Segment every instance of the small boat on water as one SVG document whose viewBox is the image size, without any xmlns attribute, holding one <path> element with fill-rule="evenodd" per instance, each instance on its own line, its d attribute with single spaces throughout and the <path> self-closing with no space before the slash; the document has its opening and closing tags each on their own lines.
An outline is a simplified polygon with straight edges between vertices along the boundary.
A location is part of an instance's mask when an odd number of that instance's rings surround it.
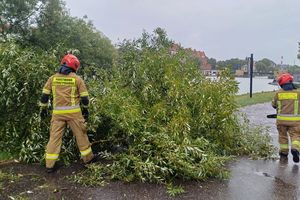
<svg viewBox="0 0 300 200">
<path fill-rule="evenodd" d="M 276 85 L 277 87 L 278 84 L 276 80 L 274 78 L 273 81 L 268 83 L 268 84 L 272 85 Z"/>
</svg>

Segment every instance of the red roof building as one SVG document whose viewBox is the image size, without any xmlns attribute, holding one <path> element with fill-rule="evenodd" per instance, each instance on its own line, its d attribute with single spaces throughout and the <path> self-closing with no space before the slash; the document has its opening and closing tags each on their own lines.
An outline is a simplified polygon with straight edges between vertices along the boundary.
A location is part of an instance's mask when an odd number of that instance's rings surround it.
<svg viewBox="0 0 300 200">
<path fill-rule="evenodd" d="M 204 51 L 199 51 L 195 50 L 193 51 L 196 57 L 199 58 L 200 62 L 201 61 L 200 69 L 203 70 L 212 70 L 212 66 L 208 63 L 208 59 L 207 56 L 206 56 Z"/>
<path fill-rule="evenodd" d="M 199 65 L 200 70 L 202 70 L 204 74 L 210 74 L 212 69 L 212 67 L 208 62 L 208 58 L 205 53 L 204 51 L 198 51 L 194 49 L 193 51 L 191 48 L 187 48 L 184 50 L 191 52 L 198 58 L 200 62 L 200 67 Z M 179 51 L 180 47 L 180 45 L 175 43 L 173 43 L 170 49 L 170 52 L 172 55 L 177 53 Z"/>
</svg>

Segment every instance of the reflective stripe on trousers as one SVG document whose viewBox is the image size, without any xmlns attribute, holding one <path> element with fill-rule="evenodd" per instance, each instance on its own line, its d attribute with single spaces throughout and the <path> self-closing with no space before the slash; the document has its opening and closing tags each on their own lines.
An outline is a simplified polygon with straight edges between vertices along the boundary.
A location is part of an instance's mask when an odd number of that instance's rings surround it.
<svg viewBox="0 0 300 200">
<path fill-rule="evenodd" d="M 297 146 L 299 150 L 300 148 L 300 141 L 294 140 L 293 142 L 292 140 L 292 145 L 296 146 L 296 148 Z"/>
<path fill-rule="evenodd" d="M 54 154 L 46 153 L 46 157 L 44 157 L 48 160 L 57 160 L 59 156 L 59 154 Z"/>
<path fill-rule="evenodd" d="M 88 149 L 81 151 L 80 152 L 82 156 L 86 156 L 92 152 L 92 150 L 90 146 Z"/>
<path fill-rule="evenodd" d="M 76 106 L 58 106 L 53 109 L 53 114 L 63 114 L 74 113 L 81 112 L 80 106 L 78 105 L 74 105 Z"/>
<path fill-rule="evenodd" d="M 277 114 L 277 120 L 290 121 L 300 121 L 300 115 L 296 115 L 290 114 L 289 115 L 287 114 L 283 115 L 285 114 Z"/>
<path fill-rule="evenodd" d="M 289 148 L 288 144 L 280 144 L 280 150 L 288 150 Z"/>
</svg>

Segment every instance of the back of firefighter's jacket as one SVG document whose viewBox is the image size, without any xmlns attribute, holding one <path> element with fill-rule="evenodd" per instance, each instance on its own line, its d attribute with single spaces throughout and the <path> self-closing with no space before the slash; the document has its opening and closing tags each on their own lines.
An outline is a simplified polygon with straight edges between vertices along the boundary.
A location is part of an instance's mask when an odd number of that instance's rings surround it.
<svg viewBox="0 0 300 200">
<path fill-rule="evenodd" d="M 275 96 L 272 102 L 272 106 L 276 108 L 277 110 L 277 124 L 280 125 L 294 126 L 300 125 L 300 105 L 299 107 L 300 101 L 300 91 L 296 90 L 292 90 L 286 91 L 282 89 L 280 89 L 280 90 L 276 92 Z"/>
<path fill-rule="evenodd" d="M 49 78 L 43 89 L 43 93 L 48 94 L 52 94 L 53 111 L 53 115 L 57 115 L 76 116 L 77 113 L 81 115 L 80 102 L 80 97 L 84 97 L 88 95 L 87 89 L 83 80 L 78 76 L 74 72 L 67 75 L 58 73 Z"/>
</svg>

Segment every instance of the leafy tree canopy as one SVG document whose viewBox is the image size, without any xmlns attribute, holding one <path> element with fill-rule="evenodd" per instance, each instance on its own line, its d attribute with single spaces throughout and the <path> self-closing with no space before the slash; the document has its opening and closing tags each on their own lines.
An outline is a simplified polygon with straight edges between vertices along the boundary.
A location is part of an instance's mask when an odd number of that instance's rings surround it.
<svg viewBox="0 0 300 200">
<path fill-rule="evenodd" d="M 42 4 L 43 1 L 37 0 L 2 0 L 0 3 L 0 8 L 1 12 L 0 17 L 0 37 L 2 40 L 6 40 L 8 36 L 12 35 L 19 38 L 20 37 L 26 37 L 30 31 L 30 26 L 34 24 L 35 22 L 35 18 L 38 13 L 39 9 L 41 8 Z"/>
<path fill-rule="evenodd" d="M 213 58 L 210 58 L 209 57 L 208 62 L 212 67 L 212 69 L 216 69 L 217 65 L 217 60 Z"/>
<path fill-rule="evenodd" d="M 242 66 L 247 64 L 247 61 L 242 59 L 234 58 L 233 59 L 222 61 L 218 61 L 217 64 L 217 68 L 219 69 L 223 69 L 229 67 L 231 70 L 231 72 L 235 72 L 235 70 L 240 69 L 241 69 Z"/>
<path fill-rule="evenodd" d="M 76 49 L 78 53 L 78 56 L 83 66 L 95 65 L 95 66 L 104 68 L 111 67 L 113 58 L 115 55 L 115 49 L 110 40 L 102 33 L 95 28 L 91 22 L 86 17 L 82 19 L 75 17 L 71 17 L 65 6 L 64 2 L 60 0 L 45 0 L 8 1 L 0 2 L 0 7 L 4 9 L 4 13 L 0 18 L 1 39 L 5 41 L 9 36 L 15 39 L 25 46 L 32 46 L 41 48 L 43 50 L 47 51 L 51 49 L 57 49 L 56 56 L 61 57 L 65 52 Z"/>
</svg>

